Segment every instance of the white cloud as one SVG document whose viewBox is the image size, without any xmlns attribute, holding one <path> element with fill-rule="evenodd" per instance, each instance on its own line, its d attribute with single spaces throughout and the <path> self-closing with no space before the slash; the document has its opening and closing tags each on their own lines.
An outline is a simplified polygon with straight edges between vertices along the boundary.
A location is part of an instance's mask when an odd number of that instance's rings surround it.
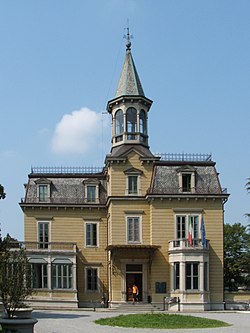
<svg viewBox="0 0 250 333">
<path fill-rule="evenodd" d="M 53 136 L 52 141 L 52 149 L 57 153 L 83 153 L 96 148 L 98 136 L 100 141 L 101 130 L 102 126 L 106 127 L 107 121 L 102 119 L 102 114 L 97 112 L 93 111 L 86 107 L 79 110 L 74 111 L 70 114 L 65 114 L 56 126 Z"/>
</svg>

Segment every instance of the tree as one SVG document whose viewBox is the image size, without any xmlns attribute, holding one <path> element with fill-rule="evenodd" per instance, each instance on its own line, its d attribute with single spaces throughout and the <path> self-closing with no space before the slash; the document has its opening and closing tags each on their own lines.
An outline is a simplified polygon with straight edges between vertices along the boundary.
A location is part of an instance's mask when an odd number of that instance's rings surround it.
<svg viewBox="0 0 250 333">
<path fill-rule="evenodd" d="M 246 188 L 247 191 L 250 195 L 250 178 L 247 179 Z M 246 216 L 250 217 L 250 213 L 248 213 L 244 215 L 246 215 Z"/>
<path fill-rule="evenodd" d="M 4 188 L 0 183 L 0 199 L 4 199 L 6 195 L 5 191 L 4 193 Z"/>
<path fill-rule="evenodd" d="M 250 285 L 250 230 L 249 226 L 245 226 L 239 223 L 232 224 L 234 225 L 225 224 L 224 229 L 224 283 L 227 288 L 228 286 L 230 290 L 237 290 L 238 287 L 244 285 Z"/>
<path fill-rule="evenodd" d="M 2 241 L 1 234 L 0 237 L 0 297 L 2 300 L 3 305 L 8 318 L 12 318 L 16 310 L 24 306 L 24 302 L 27 297 L 32 294 L 31 275 L 31 266 L 25 253 L 24 249 L 20 248 L 18 241 L 13 239 L 8 234 Z"/>
</svg>

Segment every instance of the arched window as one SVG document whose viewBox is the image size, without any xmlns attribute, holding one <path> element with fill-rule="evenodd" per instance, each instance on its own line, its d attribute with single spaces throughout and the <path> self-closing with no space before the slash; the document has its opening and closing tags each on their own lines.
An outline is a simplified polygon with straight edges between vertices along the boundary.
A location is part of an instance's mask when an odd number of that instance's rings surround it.
<svg viewBox="0 0 250 333">
<path fill-rule="evenodd" d="M 123 133 L 124 131 L 124 129 L 123 114 L 122 110 L 118 110 L 115 115 L 115 127 L 116 125 L 115 135 L 119 135 Z"/>
<path fill-rule="evenodd" d="M 128 108 L 127 112 L 126 113 L 126 130 L 128 133 L 132 133 L 135 134 L 137 131 L 137 112 L 135 108 Z M 136 135 L 132 135 L 128 135 L 128 139 L 131 140 L 132 140 L 136 139 Z"/>
<path fill-rule="evenodd" d="M 141 110 L 140 113 L 139 117 L 140 121 L 139 120 L 140 126 L 140 132 L 141 134 L 145 134 L 145 135 L 147 134 L 146 121 L 146 114 L 144 110 Z"/>
</svg>

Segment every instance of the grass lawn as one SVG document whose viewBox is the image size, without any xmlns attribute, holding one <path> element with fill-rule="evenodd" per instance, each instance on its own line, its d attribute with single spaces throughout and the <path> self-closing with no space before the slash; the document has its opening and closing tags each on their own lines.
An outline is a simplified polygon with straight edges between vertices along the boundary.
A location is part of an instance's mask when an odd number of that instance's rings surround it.
<svg viewBox="0 0 250 333">
<path fill-rule="evenodd" d="M 115 317 L 98 319 L 94 322 L 101 325 L 116 326 L 122 327 L 145 328 L 172 329 L 189 328 L 214 328 L 221 327 L 230 326 L 229 324 L 222 321 L 215 320 L 204 318 L 196 317 L 188 315 L 168 314 L 130 314 L 128 315 L 120 315 Z"/>
</svg>

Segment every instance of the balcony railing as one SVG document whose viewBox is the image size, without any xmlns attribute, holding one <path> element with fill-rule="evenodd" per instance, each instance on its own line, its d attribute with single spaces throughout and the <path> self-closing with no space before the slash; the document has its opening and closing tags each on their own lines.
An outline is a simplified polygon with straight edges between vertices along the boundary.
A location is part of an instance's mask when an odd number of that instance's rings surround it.
<svg viewBox="0 0 250 333">
<path fill-rule="evenodd" d="M 52 251 L 67 252 L 71 252 L 76 253 L 77 249 L 77 246 L 75 242 L 19 242 L 13 244 L 15 248 L 18 247 L 26 250 L 27 251 L 38 251 L 36 250 L 43 251 Z"/>
<path fill-rule="evenodd" d="M 209 250 L 209 240 L 205 240 L 204 244 L 202 244 L 202 240 L 200 239 L 194 239 L 191 245 L 188 240 L 189 239 L 182 239 L 180 240 L 173 240 L 169 241 L 169 251 L 191 250 Z"/>
</svg>

